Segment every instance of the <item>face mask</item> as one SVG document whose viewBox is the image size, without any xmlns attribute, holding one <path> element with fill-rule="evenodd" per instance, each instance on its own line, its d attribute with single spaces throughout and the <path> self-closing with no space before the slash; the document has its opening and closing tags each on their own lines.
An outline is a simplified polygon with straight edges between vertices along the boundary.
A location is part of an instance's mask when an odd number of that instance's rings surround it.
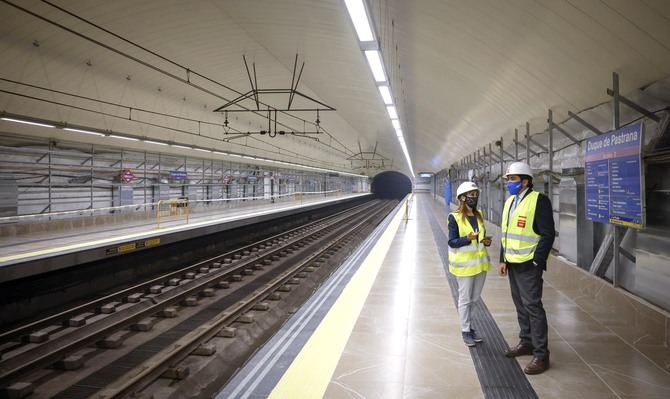
<svg viewBox="0 0 670 399">
<path fill-rule="evenodd" d="M 476 209 L 478 201 L 478 198 L 476 197 L 465 197 L 465 202 L 472 210 Z"/>
<path fill-rule="evenodd" d="M 521 191 L 522 187 L 522 181 L 517 181 L 519 182 L 507 182 L 507 187 L 510 194 L 515 195 L 516 195 Z"/>
</svg>

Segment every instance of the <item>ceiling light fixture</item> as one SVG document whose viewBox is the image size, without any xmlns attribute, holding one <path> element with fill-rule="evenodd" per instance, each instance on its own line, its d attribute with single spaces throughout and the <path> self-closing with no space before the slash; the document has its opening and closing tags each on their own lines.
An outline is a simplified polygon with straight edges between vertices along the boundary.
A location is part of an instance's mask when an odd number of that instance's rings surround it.
<svg viewBox="0 0 670 399">
<path fill-rule="evenodd" d="M 371 27 L 370 21 L 367 14 L 365 5 L 363 0 L 345 0 L 345 4 L 348 12 L 353 23 L 359 39 L 361 42 L 374 41 L 374 36 Z"/>
<path fill-rule="evenodd" d="M 63 130 L 85 134 L 99 136 L 104 136 L 104 134 L 87 130 L 78 129 L 72 128 L 64 128 Z"/>
<path fill-rule="evenodd" d="M 398 116 L 397 111 L 395 106 L 387 106 L 387 111 L 389 115 L 389 116 L 392 120 L 397 119 L 398 119 Z"/>
<path fill-rule="evenodd" d="M 111 134 L 110 133 L 109 137 L 126 140 L 131 141 L 139 141 L 139 139 L 135 138 L 122 136 Z"/>
<path fill-rule="evenodd" d="M 386 76 L 381 58 L 381 53 L 377 50 L 368 50 L 364 52 L 373 75 L 376 82 L 386 82 Z"/>
<path fill-rule="evenodd" d="M 192 147 L 180 145 L 175 144 L 171 144 L 171 147 L 177 148 L 188 149 L 192 149 Z"/>
<path fill-rule="evenodd" d="M 146 143 L 160 145 L 166 146 L 169 144 L 165 143 L 159 142 L 148 140 L 143 140 L 144 143 Z"/>
<path fill-rule="evenodd" d="M 378 87 L 380 93 L 385 105 L 391 105 L 393 104 L 393 100 L 389 86 L 387 86 L 383 85 Z"/>
<path fill-rule="evenodd" d="M 55 128 L 55 126 L 53 125 L 42 123 L 28 121 L 10 118 L 5 117 L 1 117 L 0 119 L 7 121 L 25 124 L 50 128 Z"/>
<path fill-rule="evenodd" d="M 395 130 L 397 131 L 401 129 L 400 122 L 398 119 L 393 119 L 392 122 L 392 124 Z"/>
</svg>

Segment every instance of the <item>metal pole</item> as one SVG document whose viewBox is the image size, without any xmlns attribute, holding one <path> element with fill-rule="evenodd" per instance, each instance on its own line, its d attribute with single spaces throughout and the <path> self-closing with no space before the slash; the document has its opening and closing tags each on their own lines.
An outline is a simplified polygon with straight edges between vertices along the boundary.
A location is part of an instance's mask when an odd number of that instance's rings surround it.
<svg viewBox="0 0 670 399">
<path fill-rule="evenodd" d="M 90 209 L 94 209 L 94 185 L 93 181 L 94 177 L 94 162 L 95 146 L 91 145 L 90 169 Z"/>
<path fill-rule="evenodd" d="M 489 152 L 488 154 L 489 158 L 487 186 L 487 199 L 488 205 L 489 221 L 493 221 L 492 201 L 491 190 L 491 183 L 490 181 L 492 173 L 492 161 L 493 163 L 492 154 L 492 145 L 493 144 L 489 143 Z"/>
<path fill-rule="evenodd" d="M 144 151 L 144 158 L 143 179 L 144 202 L 146 204 L 147 202 L 147 153 L 148 152 Z M 146 210 L 146 205 L 145 206 L 145 212 Z"/>
<path fill-rule="evenodd" d="M 529 166 L 530 164 L 530 126 L 528 122 L 526 122 L 526 162 Z"/>
<path fill-rule="evenodd" d="M 548 194 L 549 197 L 553 204 L 553 177 L 551 173 L 553 170 L 553 113 L 550 108 L 548 111 L 548 118 L 549 144 L 548 153 L 549 161 L 548 159 L 549 167 Z"/>
<path fill-rule="evenodd" d="M 614 287 L 618 287 L 619 285 L 618 277 L 620 264 L 619 247 L 621 239 L 620 234 L 621 234 L 620 229 L 618 229 L 616 225 L 611 225 L 613 232 L 613 260 L 612 283 Z M 613 129 L 615 130 L 620 127 L 620 110 L 619 87 L 619 76 L 615 71 L 613 74 L 613 115 Z"/>
<path fill-rule="evenodd" d="M 500 211 L 500 215 L 504 214 L 503 213 L 504 204 L 505 200 L 505 186 L 502 182 L 504 171 L 504 155 L 503 150 L 504 144 L 502 136 L 500 139 L 500 179 L 501 183 L 500 198 L 500 204 L 501 206 Z"/>
<path fill-rule="evenodd" d="M 516 128 L 514 129 L 515 135 L 515 141 L 514 139 L 515 145 L 515 161 L 517 161 L 519 160 L 519 156 L 518 152 L 519 148 L 518 141 L 518 129 Z"/>
<path fill-rule="evenodd" d="M 53 141 L 49 141 L 48 172 L 48 209 L 50 213 L 52 210 L 52 157 L 53 145 Z"/>
</svg>

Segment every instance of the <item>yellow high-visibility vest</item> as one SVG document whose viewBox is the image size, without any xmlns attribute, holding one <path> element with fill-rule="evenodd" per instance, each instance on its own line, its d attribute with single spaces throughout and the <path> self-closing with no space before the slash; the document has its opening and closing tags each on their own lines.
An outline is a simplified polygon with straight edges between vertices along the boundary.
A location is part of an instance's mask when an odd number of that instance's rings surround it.
<svg viewBox="0 0 670 399">
<path fill-rule="evenodd" d="M 472 276 L 490 270 L 491 266 L 490 260 L 487 249 L 481 242 L 485 237 L 485 227 L 479 218 L 477 218 L 479 231 L 478 240 L 473 240 L 468 245 L 457 248 L 453 248 L 449 247 L 449 270 L 453 275 L 461 277 Z M 457 223 L 459 230 L 459 237 L 465 237 L 470 233 L 475 232 L 467 219 L 463 220 L 461 213 L 451 213 Z"/>
<path fill-rule="evenodd" d="M 512 263 L 521 263 L 532 260 L 539 241 L 540 237 L 533 229 L 536 208 L 539 196 L 539 192 L 531 191 L 516 207 L 510 218 L 509 212 L 513 203 L 515 196 L 510 196 L 507 200 L 504 207 L 502 217 L 502 244 L 504 257 L 505 261 Z"/>
</svg>

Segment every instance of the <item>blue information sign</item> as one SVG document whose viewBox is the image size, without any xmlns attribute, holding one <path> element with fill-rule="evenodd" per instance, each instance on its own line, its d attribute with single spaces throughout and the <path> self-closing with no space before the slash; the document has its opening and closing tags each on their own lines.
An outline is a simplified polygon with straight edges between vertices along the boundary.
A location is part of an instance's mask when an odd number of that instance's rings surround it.
<svg viewBox="0 0 670 399">
<path fill-rule="evenodd" d="M 596 137 L 588 138 L 585 156 L 586 192 L 586 207 L 587 219 L 597 222 L 617 224 L 640 229 L 645 226 L 644 201 L 644 193 L 641 156 L 641 146 L 643 138 L 643 122 L 634 124 Z"/>
<path fill-rule="evenodd" d="M 173 180 L 183 180 L 187 179 L 187 172 L 185 171 L 170 171 L 170 179 Z"/>
</svg>

